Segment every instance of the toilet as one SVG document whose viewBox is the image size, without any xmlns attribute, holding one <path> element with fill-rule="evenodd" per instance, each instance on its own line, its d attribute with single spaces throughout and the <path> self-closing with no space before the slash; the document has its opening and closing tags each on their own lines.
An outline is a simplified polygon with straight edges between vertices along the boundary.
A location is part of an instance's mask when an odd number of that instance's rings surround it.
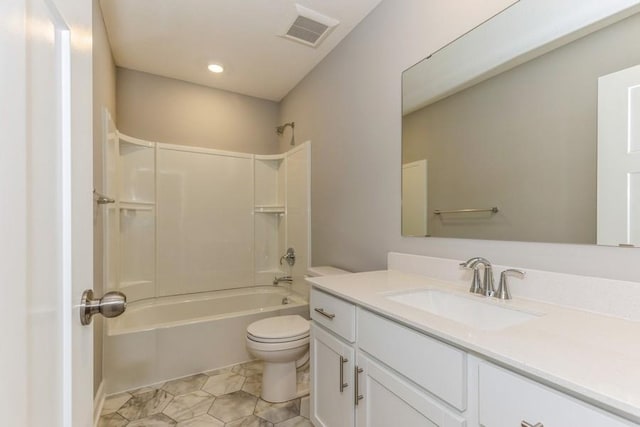
<svg viewBox="0 0 640 427">
<path fill-rule="evenodd" d="M 283 402 L 296 398 L 296 367 L 302 365 L 308 358 L 310 335 L 310 322 L 298 315 L 289 315 L 268 318 L 257 321 L 249 325 L 247 329 L 247 348 L 252 355 L 264 361 L 261 398 L 269 402 Z"/>
<path fill-rule="evenodd" d="M 289 315 L 266 318 L 252 323 L 247 327 L 246 345 L 250 354 L 264 361 L 261 398 L 266 401 L 275 403 L 288 401 L 296 398 L 296 368 L 305 364 L 309 359 L 310 322 L 299 315 Z M 349 272 L 332 267 L 313 267 L 308 270 L 308 276 L 318 276 L 332 274 L 345 274 Z"/>
</svg>

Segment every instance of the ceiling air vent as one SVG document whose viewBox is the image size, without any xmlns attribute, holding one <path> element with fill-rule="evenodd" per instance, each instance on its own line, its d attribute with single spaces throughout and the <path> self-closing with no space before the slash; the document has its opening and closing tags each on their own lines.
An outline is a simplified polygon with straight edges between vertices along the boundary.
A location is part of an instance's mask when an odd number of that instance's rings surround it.
<svg viewBox="0 0 640 427">
<path fill-rule="evenodd" d="M 338 25 L 339 21 L 321 14 L 315 11 L 306 8 L 296 4 L 297 15 L 292 23 L 284 35 L 285 37 L 312 47 L 318 46 L 323 39 L 327 36 L 334 27 Z"/>
</svg>

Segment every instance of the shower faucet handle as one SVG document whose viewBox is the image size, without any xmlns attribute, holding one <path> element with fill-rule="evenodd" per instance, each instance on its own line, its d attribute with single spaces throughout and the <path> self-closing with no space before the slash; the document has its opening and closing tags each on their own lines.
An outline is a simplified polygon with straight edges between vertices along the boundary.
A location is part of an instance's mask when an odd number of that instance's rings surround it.
<svg viewBox="0 0 640 427">
<path fill-rule="evenodd" d="M 295 254 L 295 250 L 292 248 L 288 248 L 286 253 L 280 259 L 280 265 L 282 265 L 283 259 L 287 261 L 287 264 L 291 267 L 295 265 L 296 256 Z"/>
</svg>

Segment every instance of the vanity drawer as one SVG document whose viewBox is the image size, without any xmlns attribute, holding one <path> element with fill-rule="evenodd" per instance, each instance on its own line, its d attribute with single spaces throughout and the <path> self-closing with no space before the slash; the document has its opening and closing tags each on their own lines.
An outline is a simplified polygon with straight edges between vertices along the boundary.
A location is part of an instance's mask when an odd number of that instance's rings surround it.
<svg viewBox="0 0 640 427">
<path fill-rule="evenodd" d="M 396 371 L 451 405 L 461 411 L 466 410 L 466 353 L 453 347 L 363 309 L 359 308 L 357 313 L 358 337 L 358 347 L 392 368 Z"/>
<path fill-rule="evenodd" d="M 481 363 L 479 367 L 479 422 L 482 427 L 502 427 L 526 425 L 525 422 L 533 426 L 541 424 L 545 427 L 561 427 L 570 426 L 593 427 L 612 427 L 635 426 L 636 424 L 626 421 L 574 398 L 499 367 L 486 363 Z"/>
<path fill-rule="evenodd" d="M 310 309 L 311 317 L 314 321 L 335 333 L 350 342 L 355 342 L 355 305 L 331 295 L 313 288 L 311 291 L 310 302 Z"/>
</svg>

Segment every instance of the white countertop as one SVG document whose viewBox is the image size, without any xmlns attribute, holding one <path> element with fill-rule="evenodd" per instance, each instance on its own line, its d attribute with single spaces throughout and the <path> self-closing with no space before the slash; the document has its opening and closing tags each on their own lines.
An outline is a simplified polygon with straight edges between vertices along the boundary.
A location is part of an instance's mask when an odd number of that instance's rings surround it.
<svg viewBox="0 0 640 427">
<path fill-rule="evenodd" d="M 489 298 L 484 302 L 544 315 L 514 326 L 492 331 L 478 329 L 384 298 L 390 293 L 421 289 L 441 290 L 474 298 L 485 299 L 485 297 L 469 294 L 468 287 L 420 275 L 390 270 L 337 276 L 316 277 L 307 279 L 317 288 L 374 311 L 494 362 L 504 365 L 540 381 L 636 422 L 640 422 L 640 322 L 585 311 L 516 297 L 508 302 Z"/>
</svg>

